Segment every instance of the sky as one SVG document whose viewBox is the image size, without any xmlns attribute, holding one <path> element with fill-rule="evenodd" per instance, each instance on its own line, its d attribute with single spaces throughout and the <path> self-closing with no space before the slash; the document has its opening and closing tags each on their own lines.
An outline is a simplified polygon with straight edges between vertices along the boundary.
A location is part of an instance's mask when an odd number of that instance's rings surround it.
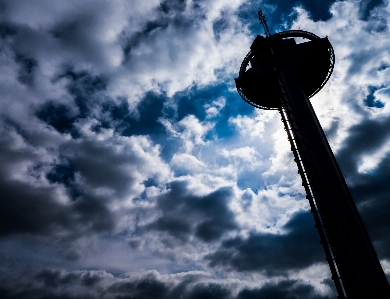
<svg viewBox="0 0 390 299">
<path fill-rule="evenodd" d="M 254 38 L 264 32 L 257 19 L 257 10 L 261 8 L 266 15 L 271 33 L 294 29 L 310 31 L 321 37 L 328 37 L 334 48 L 336 61 L 334 71 L 326 86 L 311 100 L 350 188 L 386 274 L 390 277 L 390 183 L 390 6 L 388 1 L 370 0 L 325 1 L 163 0 L 1 1 L 0 8 L 0 298 L 122 299 L 177 298 L 184 299 L 335 298 L 336 294 L 325 257 L 278 111 L 256 110 L 241 99 L 236 91 L 234 80 Z"/>
</svg>

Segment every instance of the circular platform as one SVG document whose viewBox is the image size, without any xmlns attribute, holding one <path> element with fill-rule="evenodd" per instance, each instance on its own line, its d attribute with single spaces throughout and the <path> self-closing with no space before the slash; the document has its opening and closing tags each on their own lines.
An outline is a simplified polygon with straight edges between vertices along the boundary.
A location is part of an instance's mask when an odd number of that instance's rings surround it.
<svg viewBox="0 0 390 299">
<path fill-rule="evenodd" d="M 333 70 L 335 60 L 333 48 L 327 38 L 321 38 L 312 33 L 299 30 L 291 30 L 274 34 L 266 38 L 258 35 L 252 45 L 251 49 L 242 62 L 239 73 L 239 77 L 235 79 L 238 92 L 243 99 L 254 107 L 271 110 L 280 108 L 279 89 L 280 91 L 275 64 L 277 60 L 274 53 L 276 49 L 283 49 L 284 54 L 282 63 L 289 66 L 295 75 L 305 94 L 309 98 L 315 95 L 327 82 Z M 306 39 L 309 41 L 296 44 L 294 37 Z"/>
</svg>

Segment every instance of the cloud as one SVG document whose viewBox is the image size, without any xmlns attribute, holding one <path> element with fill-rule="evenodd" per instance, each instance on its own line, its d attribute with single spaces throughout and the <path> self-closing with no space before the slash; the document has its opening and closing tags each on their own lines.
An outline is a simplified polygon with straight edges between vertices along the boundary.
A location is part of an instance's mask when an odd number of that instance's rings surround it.
<svg viewBox="0 0 390 299">
<path fill-rule="evenodd" d="M 267 298 L 284 298 L 288 299 L 297 298 L 330 298 L 332 297 L 327 295 L 323 296 L 315 293 L 312 287 L 308 285 L 302 284 L 297 281 L 291 280 L 286 280 L 276 284 L 266 284 L 263 288 L 259 289 L 245 289 L 241 291 L 237 297 L 237 299 Z"/>
<path fill-rule="evenodd" d="M 230 298 L 276 297 L 281 298 L 328 298 L 334 295 L 319 240 L 281 122 L 277 112 L 255 110 L 240 99 L 234 87 L 234 78 L 254 36 L 263 31 L 257 19 L 258 1 L 118 1 L 115 5 L 109 1 L 58 2 L 33 0 L 28 2 L 0 1 L 0 165 L 0 237 L 4 245 L 0 249 L 0 297 L 5 298 Z M 311 31 L 322 37 L 328 35 L 336 54 L 336 64 L 332 78 L 312 102 L 343 170 L 385 268 L 389 266 L 388 233 L 389 125 L 389 4 L 382 1 L 262 2 L 272 32 L 293 28 Z"/>
<path fill-rule="evenodd" d="M 275 113 L 255 110 L 255 116 L 251 115 L 249 116 L 243 115 L 245 116 L 239 115 L 236 117 L 232 117 L 229 119 L 229 123 L 235 126 L 239 131 L 241 135 L 248 135 L 252 138 L 263 138 L 265 131 L 265 124 L 271 120 L 275 115 Z"/>
<path fill-rule="evenodd" d="M 234 15 L 234 10 L 242 1 L 227 2 L 219 1 L 212 4 L 207 2 L 194 4 L 183 2 L 179 4 L 167 1 L 161 4 L 154 15 L 154 19 L 150 22 L 138 33 L 125 34 L 123 40 L 126 56 L 123 75 L 119 75 L 119 81 L 122 85 L 130 81 L 149 90 L 164 89 L 170 97 L 176 92 L 190 86 L 195 82 L 199 85 L 205 85 L 216 81 L 218 69 L 231 69 L 239 63 L 235 51 L 228 50 L 227 43 L 233 37 L 240 38 L 247 43 L 246 37 L 241 31 Z M 219 33 L 219 37 L 216 41 L 212 26 L 213 22 L 218 18 L 222 9 L 225 13 L 226 17 L 230 17 L 229 27 Z M 236 49 L 245 51 L 243 46 Z"/>
<path fill-rule="evenodd" d="M 384 5 L 385 3 L 385 1 L 381 0 L 364 0 L 359 3 L 359 7 L 360 17 L 365 20 L 369 19 L 369 18 L 372 13 L 372 11 Z"/>
<path fill-rule="evenodd" d="M 44 269 L 39 273 L 35 276 L 38 282 L 42 282 L 46 288 L 56 289 L 61 286 L 66 285 L 73 285 L 77 282 L 81 283 L 82 286 L 88 287 L 92 287 L 101 281 L 104 277 L 105 273 L 103 272 L 84 272 L 68 273 L 64 273 L 64 271 L 55 270 L 51 269 Z"/>
<path fill-rule="evenodd" d="M 286 272 L 289 269 L 300 269 L 305 268 L 314 263 L 318 263 L 324 261 L 324 255 L 319 244 L 319 238 L 314 228 L 314 221 L 311 214 L 306 212 L 302 212 L 293 216 L 291 220 L 283 227 L 286 232 L 281 234 L 259 233 L 252 233 L 246 238 L 238 237 L 223 241 L 219 249 L 215 252 L 206 257 L 210 266 L 215 267 L 221 266 L 231 271 L 264 271 L 270 275 L 279 275 Z"/>
<path fill-rule="evenodd" d="M 0 294 L 4 299 L 15 298 L 23 298 L 27 299 L 41 297 L 78 299 L 79 298 L 94 298 L 98 296 L 104 299 L 125 298 L 164 298 L 169 299 L 179 297 L 185 299 L 205 298 L 214 299 L 238 299 L 257 298 L 262 295 L 268 298 L 296 298 L 301 295 L 306 298 L 321 299 L 330 298 L 328 294 L 319 294 L 311 286 L 296 280 L 283 280 L 276 283 L 269 283 L 260 289 L 247 286 L 240 286 L 233 288 L 221 281 L 207 282 L 207 276 L 200 272 L 196 272 L 185 274 L 179 274 L 167 276 L 154 271 L 133 277 L 126 277 L 122 278 L 116 277 L 104 271 L 77 271 L 69 272 L 52 269 L 44 269 L 34 275 L 33 283 L 19 283 L 19 290 L 10 290 L 9 285 L 5 285 L 0 288 Z"/>
<path fill-rule="evenodd" d="M 166 232 L 181 241 L 186 242 L 191 238 L 195 237 L 204 242 L 210 242 L 218 240 L 226 233 L 237 228 L 237 225 L 234 220 L 234 215 L 228 206 L 230 200 L 233 195 L 229 188 L 222 188 L 204 196 L 195 196 L 188 192 L 186 182 L 175 181 L 170 184 L 170 190 L 165 194 L 158 198 L 157 205 L 162 214 L 159 218 L 147 226 L 148 229 L 156 230 Z"/>
<path fill-rule="evenodd" d="M 45 178 L 41 175 L 45 170 L 42 164 L 35 164 L 34 159 L 37 163 L 41 155 L 41 163 L 47 163 L 50 158 L 49 153 L 35 148 L 24 139 L 14 128 L 9 126 L 6 131 L 4 130 L 1 138 L 4 145 L 1 150 L 2 167 L 0 173 L 0 183 L 2 187 L 1 206 L 1 234 L 6 235 L 16 233 L 48 234 L 56 232 L 60 234 L 68 229 L 76 233 L 81 223 L 90 227 L 91 231 L 109 230 L 114 226 L 113 221 L 107 208 L 99 196 L 93 197 L 86 195 L 74 204 L 66 204 L 66 194 L 63 188 L 58 188 L 45 182 Z M 23 152 L 17 151 L 23 148 Z M 98 221 L 97 217 L 102 219 Z"/>
<path fill-rule="evenodd" d="M 115 225 L 113 210 L 120 206 L 125 207 L 131 205 L 131 201 L 123 201 L 124 198 L 137 196 L 145 190 L 144 181 L 153 179 L 157 182 L 165 180 L 169 174 L 169 169 L 159 156 L 159 149 L 146 137 L 140 136 L 122 137 L 118 138 L 109 131 L 106 135 L 93 133 L 83 139 L 74 140 L 67 138 L 57 145 L 53 144 L 54 151 L 50 150 L 36 149 L 29 141 L 29 137 L 22 136 L 11 126 L 1 135 L 5 146 L 2 149 L 2 166 L 0 182 L 2 186 L 2 234 L 25 233 L 56 235 L 66 234 L 79 235 L 111 230 Z M 24 153 L 18 153 L 18 149 L 24 148 Z"/>
<path fill-rule="evenodd" d="M 207 168 L 205 164 L 192 155 L 184 153 L 182 154 L 175 154 L 172 158 L 172 159 L 170 163 L 177 176 L 179 176 L 187 174 L 199 173 L 205 171 Z"/>
</svg>

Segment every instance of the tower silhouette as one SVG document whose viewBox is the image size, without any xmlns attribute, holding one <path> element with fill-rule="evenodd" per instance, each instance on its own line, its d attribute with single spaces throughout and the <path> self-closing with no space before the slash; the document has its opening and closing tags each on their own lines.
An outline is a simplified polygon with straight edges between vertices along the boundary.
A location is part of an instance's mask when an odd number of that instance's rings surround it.
<svg viewBox="0 0 390 299">
<path fill-rule="evenodd" d="M 390 287 L 368 234 L 357 209 L 345 180 L 311 104 L 308 99 L 317 93 L 327 82 L 333 70 L 335 60 L 332 46 L 327 38 L 321 38 L 312 33 L 300 30 L 291 30 L 270 35 L 264 14 L 259 10 L 259 19 L 264 28 L 266 37 L 257 35 L 241 65 L 236 83 L 238 92 L 245 101 L 255 107 L 268 110 L 277 109 L 280 113 L 302 181 L 310 206 L 331 273 L 339 298 L 353 299 L 358 298 L 390 298 Z M 309 41 L 297 44 L 294 38 L 303 38 Z"/>
</svg>

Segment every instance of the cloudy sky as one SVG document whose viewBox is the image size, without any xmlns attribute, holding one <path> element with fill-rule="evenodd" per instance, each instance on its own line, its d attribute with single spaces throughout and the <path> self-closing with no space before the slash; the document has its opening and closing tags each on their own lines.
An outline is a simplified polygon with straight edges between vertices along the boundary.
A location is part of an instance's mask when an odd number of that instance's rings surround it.
<svg viewBox="0 0 390 299">
<path fill-rule="evenodd" d="M 390 183 L 390 6 L 388 1 L 374 0 L 316 1 L 234 0 L 22 1 L 0 1 L 0 298 L 104 298 L 164 298 L 248 299 L 253 298 L 335 298 L 335 292 L 323 252 L 278 112 L 256 110 L 241 100 L 235 89 L 234 79 L 254 37 L 264 33 L 257 20 L 257 9 L 262 8 L 266 14 L 271 33 L 295 28 L 310 31 L 321 37 L 328 36 L 335 50 L 336 60 L 334 72 L 327 85 L 312 101 L 353 194 L 386 273 L 390 276 Z"/>
</svg>

